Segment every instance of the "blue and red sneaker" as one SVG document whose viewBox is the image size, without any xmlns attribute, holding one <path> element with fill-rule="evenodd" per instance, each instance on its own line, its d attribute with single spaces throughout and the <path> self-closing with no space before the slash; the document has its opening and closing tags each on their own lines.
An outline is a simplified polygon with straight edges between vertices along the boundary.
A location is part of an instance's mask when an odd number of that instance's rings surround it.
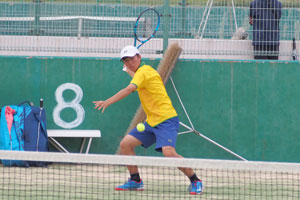
<svg viewBox="0 0 300 200">
<path fill-rule="evenodd" d="M 190 186 L 189 187 L 189 191 L 191 195 L 197 195 L 201 194 L 203 190 L 203 186 L 201 181 L 199 180 L 192 182 Z"/>
<path fill-rule="evenodd" d="M 141 182 L 137 182 L 133 180 L 132 180 L 129 178 L 127 182 L 125 184 L 115 187 L 115 190 L 120 191 L 128 191 L 128 190 L 143 191 L 144 189 L 144 185 L 142 180 L 139 181 Z"/>
</svg>

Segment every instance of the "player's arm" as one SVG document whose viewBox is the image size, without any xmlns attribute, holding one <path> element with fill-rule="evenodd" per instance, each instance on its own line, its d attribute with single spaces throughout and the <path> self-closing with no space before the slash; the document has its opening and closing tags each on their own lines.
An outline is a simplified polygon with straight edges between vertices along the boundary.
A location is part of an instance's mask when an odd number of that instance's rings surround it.
<svg viewBox="0 0 300 200">
<path fill-rule="evenodd" d="M 133 84 L 129 84 L 127 87 L 121 90 L 117 93 L 111 97 L 104 101 L 93 101 L 93 102 L 95 105 L 95 109 L 101 110 L 102 108 L 102 114 L 106 108 L 112 104 L 126 97 L 130 94 L 135 91 L 137 87 Z"/>
</svg>

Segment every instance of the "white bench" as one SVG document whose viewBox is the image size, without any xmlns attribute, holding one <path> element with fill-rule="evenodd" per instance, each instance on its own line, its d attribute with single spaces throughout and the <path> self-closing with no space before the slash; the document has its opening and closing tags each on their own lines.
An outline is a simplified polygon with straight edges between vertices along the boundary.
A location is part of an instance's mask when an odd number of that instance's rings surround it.
<svg viewBox="0 0 300 200">
<path fill-rule="evenodd" d="M 69 152 L 62 144 L 61 144 L 55 139 L 53 138 L 58 137 L 76 138 L 75 137 L 79 138 L 83 138 L 83 140 L 81 144 L 80 153 L 82 153 L 85 145 L 86 139 L 89 138 L 88 144 L 85 153 L 88 154 L 92 141 L 93 138 L 99 138 L 101 137 L 101 133 L 100 130 L 77 130 L 59 129 L 48 129 L 47 131 L 49 142 L 57 149 L 62 152 L 70 153 Z"/>
</svg>

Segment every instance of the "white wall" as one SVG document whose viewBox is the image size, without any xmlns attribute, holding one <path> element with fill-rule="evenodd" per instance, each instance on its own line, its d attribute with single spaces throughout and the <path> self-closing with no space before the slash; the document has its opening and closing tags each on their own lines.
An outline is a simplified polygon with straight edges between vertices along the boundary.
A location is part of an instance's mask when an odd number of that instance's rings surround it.
<svg viewBox="0 0 300 200">
<path fill-rule="evenodd" d="M 134 40 L 131 38 L 104 38 L 64 37 L 34 36 L 0 36 L 0 55 L 38 56 L 65 56 L 88 57 L 119 57 L 120 50 L 126 45 L 132 45 Z M 168 43 L 177 42 L 184 48 L 180 58 L 191 59 L 239 59 L 244 60 L 253 59 L 253 48 L 250 40 L 231 40 L 209 39 L 170 39 Z M 140 49 L 143 57 L 154 58 L 158 58 L 162 57 L 162 54 L 157 54 L 156 50 L 162 50 L 163 46 L 162 39 L 156 39 L 154 38 L 143 45 Z M 292 41 L 280 41 L 280 60 L 292 60 Z M 298 56 L 300 51 L 300 41 L 297 42 Z"/>
</svg>

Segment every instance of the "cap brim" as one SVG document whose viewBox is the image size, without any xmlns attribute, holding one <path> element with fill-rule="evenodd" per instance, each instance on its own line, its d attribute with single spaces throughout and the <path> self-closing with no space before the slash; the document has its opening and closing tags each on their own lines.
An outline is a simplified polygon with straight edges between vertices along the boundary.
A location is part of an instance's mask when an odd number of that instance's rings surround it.
<svg viewBox="0 0 300 200">
<path fill-rule="evenodd" d="M 131 54 L 127 55 L 129 54 L 125 55 L 124 54 L 120 60 L 121 62 L 124 58 L 129 57 L 135 57 L 133 56 L 137 55 L 137 53 L 133 54 L 134 55 Z"/>
</svg>

